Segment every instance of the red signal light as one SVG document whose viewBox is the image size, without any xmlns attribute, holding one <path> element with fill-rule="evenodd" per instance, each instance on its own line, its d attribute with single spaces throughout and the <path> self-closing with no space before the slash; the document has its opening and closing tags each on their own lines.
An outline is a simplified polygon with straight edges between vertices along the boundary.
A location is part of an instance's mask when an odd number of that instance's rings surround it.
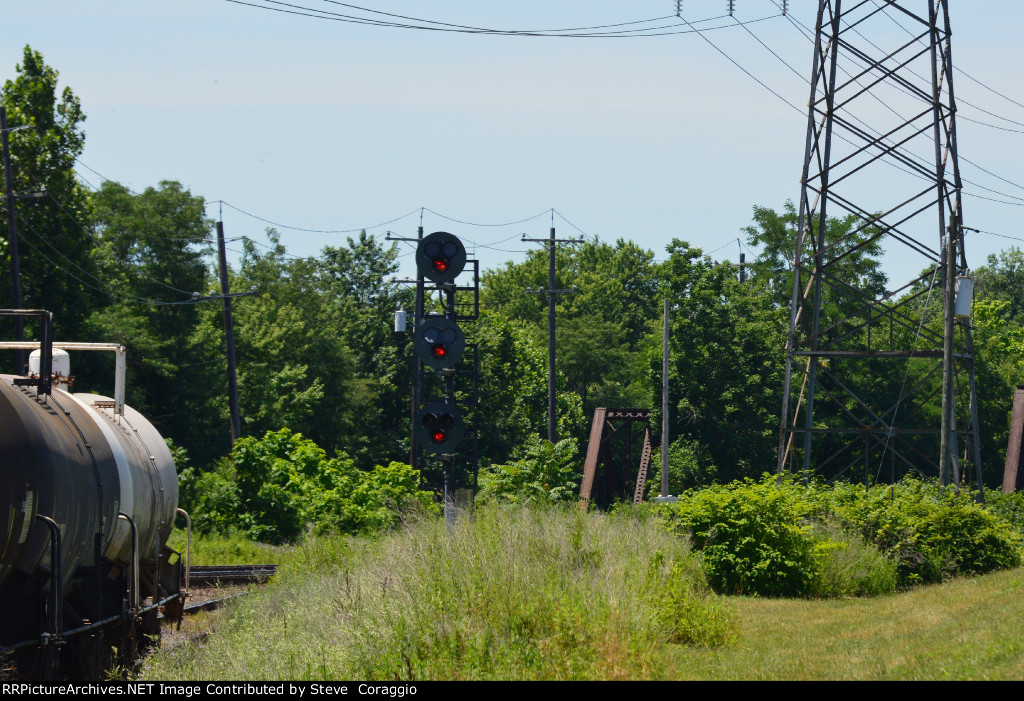
<svg viewBox="0 0 1024 701">
<path fill-rule="evenodd" d="M 436 430 L 431 433 L 431 438 L 434 443 L 437 444 L 443 443 L 446 439 L 446 433 L 441 430 Z"/>
<path fill-rule="evenodd" d="M 443 273 L 448 270 L 448 260 L 441 258 L 439 259 L 435 259 L 432 264 L 435 271 Z"/>
<path fill-rule="evenodd" d="M 434 358 L 443 359 L 448 353 L 447 347 L 442 344 L 434 344 L 431 349 L 431 352 Z"/>
</svg>

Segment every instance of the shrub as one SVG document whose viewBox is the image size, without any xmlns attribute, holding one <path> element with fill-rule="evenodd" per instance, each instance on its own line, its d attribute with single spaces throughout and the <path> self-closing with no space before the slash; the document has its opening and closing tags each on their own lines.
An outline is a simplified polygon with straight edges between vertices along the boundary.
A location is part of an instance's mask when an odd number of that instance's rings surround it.
<svg viewBox="0 0 1024 701">
<path fill-rule="evenodd" d="M 672 527 L 690 533 L 703 558 L 705 571 L 711 584 L 720 592 L 791 596 L 850 596 L 873 595 L 916 584 L 1019 566 L 1023 559 L 1021 533 L 994 511 L 1018 518 L 1019 501 L 993 499 L 992 511 L 975 504 L 968 493 L 909 478 L 894 486 L 865 487 L 846 483 L 827 485 L 800 482 L 796 477 L 766 475 L 760 482 L 747 481 L 686 492 L 678 504 L 663 509 Z"/>
<path fill-rule="evenodd" d="M 307 529 L 350 533 L 373 532 L 392 527 L 399 522 L 401 510 L 414 507 L 433 509 L 431 494 L 418 491 L 419 473 L 406 464 L 394 463 L 367 471 L 359 470 L 345 455 L 328 459 L 325 452 L 311 441 L 287 429 L 268 433 L 261 441 L 247 436 L 237 441 L 229 459 L 221 461 L 213 470 L 198 476 L 189 469 L 181 476 L 187 492 L 194 495 L 194 528 L 201 533 L 243 533 L 254 540 L 270 543 L 293 542 Z"/>
<path fill-rule="evenodd" d="M 667 508 L 673 526 L 691 534 L 694 546 L 702 552 L 704 569 L 710 584 L 720 593 L 744 593 L 777 596 L 802 596 L 810 593 L 815 571 L 813 548 L 807 526 L 800 523 L 808 507 L 794 497 L 791 489 L 781 490 L 771 477 L 758 482 L 750 480 L 686 492 L 677 503 Z"/>
<path fill-rule="evenodd" d="M 1024 535 L 1024 493 L 1018 492 L 1004 493 L 1000 490 L 994 490 L 988 489 L 985 496 L 986 507 L 991 513 L 1013 525 L 1018 532 Z"/>
<path fill-rule="evenodd" d="M 480 486 L 477 500 L 479 504 L 498 503 L 569 503 L 578 500 L 579 475 L 574 462 L 578 450 L 575 438 L 564 439 L 554 444 L 532 435 L 527 443 L 520 447 L 521 459 L 506 465 L 495 465 L 480 471 Z"/>
<path fill-rule="evenodd" d="M 1011 524 L 973 502 L 970 493 L 911 478 L 906 478 L 894 486 L 877 486 L 866 489 L 853 485 L 836 485 L 832 490 L 817 490 L 816 495 L 838 520 L 876 546 L 897 564 L 900 586 L 939 582 L 953 576 L 984 573 L 994 570 L 1020 566 L 1022 538 Z"/>
</svg>

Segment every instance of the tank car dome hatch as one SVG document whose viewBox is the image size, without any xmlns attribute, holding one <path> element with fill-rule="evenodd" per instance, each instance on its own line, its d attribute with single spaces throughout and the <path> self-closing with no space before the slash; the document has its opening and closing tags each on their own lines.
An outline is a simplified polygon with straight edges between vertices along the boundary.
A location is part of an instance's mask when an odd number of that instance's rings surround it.
<svg viewBox="0 0 1024 701">
<path fill-rule="evenodd" d="M 68 352 L 62 349 L 54 348 L 52 352 L 52 373 L 61 377 L 70 377 L 70 356 Z M 32 351 L 29 356 L 29 371 L 31 375 L 38 376 L 40 371 L 41 357 L 41 353 L 38 349 Z M 66 383 L 59 383 L 62 388 L 66 388 Z"/>
</svg>

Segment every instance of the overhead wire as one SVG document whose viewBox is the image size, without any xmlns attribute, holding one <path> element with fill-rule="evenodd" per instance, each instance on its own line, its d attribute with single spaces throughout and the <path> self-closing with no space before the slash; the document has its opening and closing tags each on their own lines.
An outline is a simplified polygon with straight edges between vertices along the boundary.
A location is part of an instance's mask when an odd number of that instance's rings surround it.
<svg viewBox="0 0 1024 701">
<path fill-rule="evenodd" d="M 426 207 L 420 207 L 400 216 L 378 224 L 346 229 L 316 229 L 287 224 L 272 220 L 239 207 L 221 199 L 204 202 L 207 207 L 214 205 L 225 206 L 239 213 L 280 229 L 309 233 L 332 234 L 346 234 L 367 231 L 389 225 L 411 216 L 419 211 L 421 215 L 421 225 L 423 212 L 428 212 L 440 218 L 467 226 L 482 227 L 505 227 L 532 221 L 554 210 L 549 209 L 524 218 L 502 222 L 475 222 L 453 217 Z M 464 239 L 473 246 L 508 253 L 523 253 L 530 249 L 512 249 L 500 248 L 496 245 L 517 238 L 519 234 L 498 241 L 486 243 L 470 239 Z M 78 163 L 104 180 L 119 185 L 132 194 L 140 194 L 118 182 L 110 179 L 79 160 Z M 243 239 L 256 246 L 269 250 L 275 250 L 274 246 L 262 243 L 249 236 L 240 236 L 234 240 Z M 319 260 L 318 256 L 299 256 L 283 251 L 280 255 L 297 260 Z M 144 235 L 173 239 L 185 239 L 191 237 L 174 236 L 160 237 L 150 232 L 139 232 Z M 211 244 L 216 243 L 216 239 L 206 238 L 201 242 Z M 235 249 L 228 248 L 231 252 L 244 253 Z M 396 257 L 405 257 L 408 253 Z M 80 178 L 85 179 L 76 171 Z"/>
<path fill-rule="evenodd" d="M 374 14 L 423 23 L 466 29 L 472 29 L 489 32 L 494 30 L 429 20 L 380 11 L 334 0 L 320 0 L 324 3 L 341 6 Z M 545 32 L 568 32 L 585 31 L 618 27 L 661 21 L 672 19 L 676 15 L 668 15 L 652 19 L 638 20 L 617 23 L 584 27 L 562 28 L 553 28 L 536 30 L 507 30 L 512 31 L 532 33 Z"/>
<path fill-rule="evenodd" d="M 69 258 L 37 231 L 33 225 L 23 215 L 17 214 L 22 226 L 18 237 L 28 246 L 56 269 L 60 270 L 83 286 L 103 293 L 115 299 L 130 303 L 154 306 L 172 306 L 197 303 L 195 299 L 191 299 L 169 302 L 139 297 L 132 295 L 115 293 L 105 287 L 101 287 L 87 282 L 77 275 L 63 267 L 34 244 L 29 238 L 24 236 L 23 232 L 28 231 L 67 262 L 71 266 L 100 285 L 105 285 L 104 281 L 87 271 Z"/>
<path fill-rule="evenodd" d="M 325 20 L 382 27 L 430 31 L 500 36 L 567 38 L 634 38 L 664 36 L 693 33 L 694 29 L 665 31 L 682 24 L 678 22 L 660 26 L 626 30 L 598 31 L 581 31 L 569 29 L 557 30 L 512 30 L 476 27 L 443 23 L 431 20 L 420 20 L 420 24 L 380 20 L 324 10 L 279 0 L 261 0 L 262 4 L 240 0 L 224 0 L 231 3 L 266 10 Z M 655 18 L 606 26 L 620 26 L 658 21 L 669 18 Z M 728 23 L 711 27 L 705 27 L 702 31 L 730 28 L 735 25 Z M 701 24 L 723 19 L 726 15 L 695 20 Z M 747 21 L 753 23 L 771 19 L 774 15 Z"/>
<path fill-rule="evenodd" d="M 569 220 L 559 211 L 552 208 L 552 212 L 583 236 L 587 240 L 596 243 L 597 237 L 589 234 Z"/>
<path fill-rule="evenodd" d="M 308 233 L 337 234 L 357 233 L 361 231 L 367 231 L 389 225 L 414 214 L 420 209 L 418 208 L 388 221 L 373 225 L 341 230 L 313 229 L 294 226 L 278 223 L 243 210 L 223 200 L 217 200 L 212 202 L 219 203 L 242 214 L 279 228 Z"/>
<path fill-rule="evenodd" d="M 784 98 L 734 60 L 726 53 L 720 49 L 702 33 L 711 30 L 731 26 L 741 26 L 769 51 L 787 66 L 790 70 L 799 76 L 799 73 L 758 37 L 746 25 L 780 16 L 776 14 L 754 20 L 743 22 L 734 17 L 730 17 L 732 24 L 721 27 L 707 27 L 699 28 L 695 25 L 716 20 L 726 16 L 696 20 L 692 22 L 680 17 L 681 22 L 676 24 L 686 25 L 690 30 L 684 33 L 696 33 L 735 65 L 742 71 L 792 108 L 803 114 L 804 110 L 800 109 Z M 545 30 L 498 30 L 468 25 L 459 25 L 451 24 L 449 28 L 471 31 L 475 33 L 481 33 L 537 35 L 546 32 L 567 32 L 590 31 L 602 29 L 610 29 L 633 25 L 651 24 L 671 19 L 672 15 L 641 20 L 605 25 L 597 25 L 589 27 L 579 27 Z M 378 228 L 402 219 L 414 213 L 410 213 L 389 221 L 370 227 L 361 227 L 357 229 L 337 230 L 326 230 L 308 229 L 280 224 L 252 214 L 223 201 L 218 201 L 241 213 L 272 225 L 293 230 L 315 233 L 353 233 L 365 229 Z M 418 22 L 422 22 L 439 26 L 449 26 L 448 23 L 419 18 L 395 15 L 347 3 L 335 2 L 331 0 L 321 0 L 329 4 L 346 7 L 356 10 Z M 525 222 L 539 215 L 515 222 L 510 222 L 503 224 L 482 224 L 458 220 L 431 210 L 426 210 L 436 215 L 462 224 L 474 226 L 502 226 Z M 975 184 L 971 184 L 998 195 L 1015 199 L 1024 199 Z M 979 167 L 981 170 L 1015 187 L 1023 187 L 1015 183 L 984 169 Z M 364 23 L 382 26 L 400 26 L 397 24 L 388 22 L 366 21 Z M 314 9 L 290 3 L 274 2 L 274 4 L 291 7 L 302 7 L 309 10 Z M 475 245 L 485 248 L 494 248 L 493 246 L 476 242 L 471 242 Z M 245 4 L 263 9 L 275 9 L 248 3 L 235 3 L 239 4 Z M 588 235 L 566 219 L 566 222 L 586 236 Z M 985 199 L 990 199 L 996 202 L 1001 201 L 969 193 L 965 193 Z M 406 28 L 419 28 L 423 29 L 428 27 L 420 27 L 401 25 Z M 964 159 L 963 160 L 973 166 L 978 166 L 971 161 Z M 248 240 L 257 245 L 264 245 L 250 239 Z M 793 22 L 791 15 L 783 15 L 788 17 L 791 23 Z M 95 173 L 96 171 L 82 164 L 86 168 Z M 1007 204 L 1018 204 L 1015 202 L 1003 202 Z M 314 10 L 323 14 L 325 10 Z M 992 114 L 1001 119 L 1005 118 Z M 975 82 L 981 83 L 972 77 Z M 422 213 L 424 208 L 420 208 Z"/>
<path fill-rule="evenodd" d="M 1024 122 L 1017 121 L 994 113 L 965 100 L 961 96 L 957 101 L 978 110 L 983 113 L 996 118 L 1009 122 L 1018 126 L 1024 127 Z M 878 4 L 877 0 L 872 0 L 875 7 L 887 18 L 911 37 L 917 37 L 897 19 L 892 16 L 886 9 Z M 975 79 L 970 78 L 975 82 L 1007 100 L 1023 107 L 1024 106 Z M 973 122 L 998 129 L 1020 133 L 1024 133 L 1024 131 L 1010 129 L 967 118 L 963 118 Z M 917 38 L 918 43 L 924 44 Z M 923 80 L 920 76 L 916 76 Z"/>
</svg>

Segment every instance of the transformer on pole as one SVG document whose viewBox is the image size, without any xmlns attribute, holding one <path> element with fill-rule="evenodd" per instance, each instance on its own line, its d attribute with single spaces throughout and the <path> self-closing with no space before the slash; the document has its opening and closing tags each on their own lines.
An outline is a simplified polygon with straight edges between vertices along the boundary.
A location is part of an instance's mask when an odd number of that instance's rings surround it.
<svg viewBox="0 0 1024 701">
<path fill-rule="evenodd" d="M 953 315 L 954 280 L 967 276 L 960 178 L 958 163 L 948 0 L 889 0 L 882 2 L 819 0 L 807 132 L 793 264 L 792 296 L 777 470 L 811 470 L 826 477 L 860 476 L 868 483 L 895 479 L 907 472 L 939 477 L 945 483 L 966 481 L 971 474 L 981 486 L 980 447 L 970 318 Z M 856 262 L 878 247 L 914 271 L 912 279 L 871 285 Z M 828 230 L 827 221 L 849 218 L 853 225 Z"/>
</svg>

